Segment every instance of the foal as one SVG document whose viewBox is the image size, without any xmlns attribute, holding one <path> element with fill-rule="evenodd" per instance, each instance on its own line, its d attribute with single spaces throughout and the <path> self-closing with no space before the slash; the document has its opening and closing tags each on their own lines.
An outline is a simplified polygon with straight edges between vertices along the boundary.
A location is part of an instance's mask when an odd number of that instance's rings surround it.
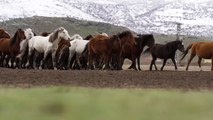
<svg viewBox="0 0 213 120">
<path fill-rule="evenodd" d="M 157 58 L 164 59 L 163 64 L 162 68 L 161 66 L 161 71 L 162 71 L 168 59 L 172 59 L 172 63 L 173 62 L 175 66 L 175 70 L 177 70 L 177 67 L 175 59 L 175 55 L 177 50 L 182 51 L 180 52 L 184 52 L 184 49 L 183 42 L 179 40 L 175 40 L 177 41 L 168 42 L 168 43 L 164 45 L 160 44 L 155 44 L 151 49 L 152 60 L 151 63 L 150 68 L 150 72 L 152 69 L 152 65 L 154 65 L 156 70 L 157 70 L 157 66 L 156 66 L 155 62 Z"/>
</svg>

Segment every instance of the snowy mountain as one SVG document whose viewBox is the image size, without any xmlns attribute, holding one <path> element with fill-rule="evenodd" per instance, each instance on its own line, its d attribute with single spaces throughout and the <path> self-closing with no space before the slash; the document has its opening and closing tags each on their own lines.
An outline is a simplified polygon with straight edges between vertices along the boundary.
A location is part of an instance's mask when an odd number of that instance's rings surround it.
<svg viewBox="0 0 213 120">
<path fill-rule="evenodd" d="M 0 20 L 6 20 L 15 18 L 36 16 L 65 17 L 73 17 L 78 19 L 82 19 L 101 22 L 105 22 L 124 26 L 129 28 L 137 32 L 144 33 L 153 33 L 172 34 L 176 34 L 176 23 L 181 23 L 181 34 L 188 35 L 206 36 L 213 37 L 213 0 L 136 0 L 132 1 L 126 0 L 41 0 L 0 0 Z"/>
</svg>

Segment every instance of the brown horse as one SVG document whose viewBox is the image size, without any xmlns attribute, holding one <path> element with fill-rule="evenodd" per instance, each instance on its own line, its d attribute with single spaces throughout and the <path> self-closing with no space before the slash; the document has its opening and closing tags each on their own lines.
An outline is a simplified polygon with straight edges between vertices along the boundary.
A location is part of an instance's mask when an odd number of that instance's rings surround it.
<svg viewBox="0 0 213 120">
<path fill-rule="evenodd" d="M 123 65 L 123 63 L 125 58 L 127 58 L 131 60 L 133 65 L 133 67 L 136 71 L 137 70 L 136 65 L 136 57 L 135 53 L 136 51 L 135 46 L 136 48 L 136 43 L 135 39 L 133 35 L 130 31 L 125 31 L 123 32 L 118 34 L 119 37 L 121 41 L 121 47 L 122 45 L 121 52 L 121 61 Z"/>
<path fill-rule="evenodd" d="M 110 37 L 108 37 L 104 35 L 98 35 L 93 38 L 92 38 L 88 44 L 89 60 L 89 65 L 90 69 L 93 69 L 93 64 L 95 57 L 101 64 L 103 60 L 103 62 L 105 65 L 105 69 L 109 69 L 110 68 L 109 63 L 110 59 L 112 58 L 112 54 L 115 53 L 116 53 L 119 58 L 120 58 L 121 43 L 119 37 L 116 35 L 114 35 Z"/>
<path fill-rule="evenodd" d="M 195 42 L 191 44 L 187 47 L 187 48 L 182 58 L 181 57 L 181 61 L 183 60 L 186 55 L 187 55 L 189 50 L 191 49 L 191 54 L 187 64 L 186 70 L 188 70 L 190 64 L 193 58 L 197 55 L 198 57 L 198 64 L 201 70 L 201 64 L 202 58 L 206 59 L 210 59 L 212 60 L 212 64 L 211 71 L 213 71 L 213 42 Z"/>
<path fill-rule="evenodd" d="M 140 65 L 140 60 L 141 54 L 143 51 L 145 46 L 148 46 L 148 49 L 152 48 L 154 46 L 155 42 L 154 36 L 151 34 L 143 34 L 145 35 L 138 34 L 136 38 L 135 36 L 135 39 L 137 44 L 135 48 L 137 50 L 133 50 L 135 51 L 134 55 L 135 53 L 137 63 L 138 65 L 138 70 L 141 70 Z M 128 68 L 130 69 L 135 67 L 133 66 L 137 64 L 133 64 Z M 132 55 L 129 55 L 129 59 L 130 57 Z"/>
<path fill-rule="evenodd" d="M 9 33 L 4 30 L 5 29 L 0 29 L 0 39 L 3 38 L 10 38 L 10 37 Z"/>
<path fill-rule="evenodd" d="M 1 60 L 1 65 L 3 65 L 3 62 L 6 55 L 8 55 L 7 64 L 8 67 L 8 62 L 10 58 L 11 60 L 11 65 L 12 69 L 14 67 L 13 65 L 15 58 L 20 52 L 20 43 L 21 41 L 26 39 L 24 31 L 22 29 L 18 29 L 13 37 L 14 38 L 8 39 L 10 38 L 4 38 L 0 39 L 0 52 L 4 54 L 2 55 Z"/>
</svg>

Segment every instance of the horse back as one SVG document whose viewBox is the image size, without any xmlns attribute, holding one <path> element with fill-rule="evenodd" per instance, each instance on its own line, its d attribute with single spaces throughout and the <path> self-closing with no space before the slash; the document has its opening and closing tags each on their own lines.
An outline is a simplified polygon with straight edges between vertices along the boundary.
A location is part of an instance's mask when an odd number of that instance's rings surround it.
<svg viewBox="0 0 213 120">
<path fill-rule="evenodd" d="M 9 54 L 10 41 L 11 40 L 7 38 L 3 38 L 1 39 L 0 40 L 0 51 L 4 53 L 8 53 Z"/>
<path fill-rule="evenodd" d="M 192 54 L 196 54 L 200 57 L 204 58 L 209 59 L 213 57 L 213 42 L 197 42 L 193 44 L 191 50 Z"/>
<path fill-rule="evenodd" d="M 109 37 L 101 35 L 98 35 L 96 36 L 90 40 L 89 44 L 88 42 L 89 52 L 99 53 L 102 52 L 105 52 L 108 48 L 107 40 Z"/>
</svg>

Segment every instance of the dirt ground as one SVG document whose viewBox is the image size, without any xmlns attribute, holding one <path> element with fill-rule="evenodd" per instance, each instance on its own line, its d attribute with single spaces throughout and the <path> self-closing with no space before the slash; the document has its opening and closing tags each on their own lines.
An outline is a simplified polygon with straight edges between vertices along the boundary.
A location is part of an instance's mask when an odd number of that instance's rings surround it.
<svg viewBox="0 0 213 120">
<path fill-rule="evenodd" d="M 199 70 L 197 66 L 191 66 L 188 72 L 184 71 L 185 67 L 179 67 L 179 71 L 174 71 L 174 66 L 166 66 L 164 71 L 148 71 L 149 65 L 142 65 L 143 71 L 126 70 L 118 71 L 111 71 L 89 70 L 70 70 L 66 71 L 42 70 L 36 70 L 16 69 L 0 68 L 0 85 L 8 87 L 9 86 L 21 87 L 48 86 L 57 86 L 61 85 L 70 86 L 91 87 L 104 88 L 150 88 L 181 89 L 186 89 L 186 90 L 190 89 L 199 90 L 204 89 L 213 90 L 213 74 L 210 70 L 210 66 L 203 66 L 203 71 L 197 71 Z M 127 68 L 127 64 L 124 68 Z M 157 66 L 160 67 L 160 65 Z"/>
</svg>

